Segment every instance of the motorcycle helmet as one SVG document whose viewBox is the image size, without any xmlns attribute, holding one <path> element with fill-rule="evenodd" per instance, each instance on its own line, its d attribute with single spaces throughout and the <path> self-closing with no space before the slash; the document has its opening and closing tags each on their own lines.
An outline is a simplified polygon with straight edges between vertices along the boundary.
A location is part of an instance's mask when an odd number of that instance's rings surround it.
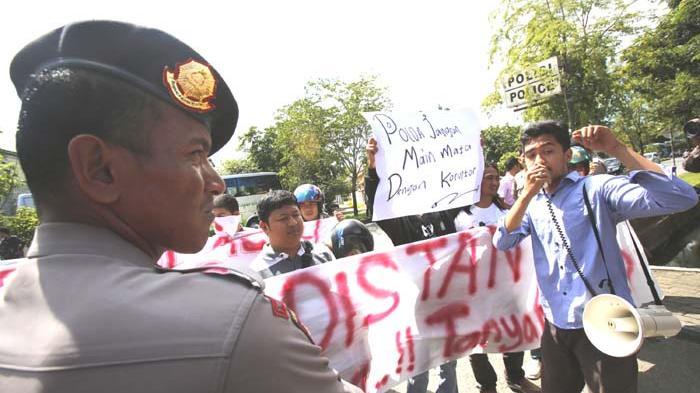
<svg viewBox="0 0 700 393">
<path fill-rule="evenodd" d="M 360 221 L 353 219 L 345 219 L 337 224 L 332 231 L 331 236 L 331 242 L 333 253 L 337 259 L 352 255 L 360 254 L 374 250 L 374 240 L 372 235 L 368 228 Z"/>
</svg>

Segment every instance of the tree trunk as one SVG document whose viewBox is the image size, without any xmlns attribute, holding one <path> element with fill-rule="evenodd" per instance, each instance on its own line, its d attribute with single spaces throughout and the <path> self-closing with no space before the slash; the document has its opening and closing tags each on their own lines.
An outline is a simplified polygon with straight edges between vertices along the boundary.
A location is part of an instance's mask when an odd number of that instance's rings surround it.
<svg viewBox="0 0 700 393">
<path fill-rule="evenodd" d="M 358 177 L 356 172 L 353 172 L 352 179 L 352 194 L 353 208 L 354 216 L 357 217 L 358 213 L 357 200 L 356 196 L 357 186 L 357 179 Z"/>
</svg>

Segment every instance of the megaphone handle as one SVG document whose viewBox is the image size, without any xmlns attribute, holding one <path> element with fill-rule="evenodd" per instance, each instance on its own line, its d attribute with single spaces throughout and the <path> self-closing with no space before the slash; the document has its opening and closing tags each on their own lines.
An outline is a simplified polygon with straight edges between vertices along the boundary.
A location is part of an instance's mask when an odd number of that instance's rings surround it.
<svg viewBox="0 0 700 393">
<path fill-rule="evenodd" d="M 657 291 L 650 273 L 648 268 L 644 262 L 643 256 L 641 253 L 631 229 L 629 221 L 627 221 L 626 224 L 628 228 L 629 234 L 636 252 L 641 266 L 647 281 L 647 284 L 649 287 L 656 305 L 664 305 Z"/>
</svg>

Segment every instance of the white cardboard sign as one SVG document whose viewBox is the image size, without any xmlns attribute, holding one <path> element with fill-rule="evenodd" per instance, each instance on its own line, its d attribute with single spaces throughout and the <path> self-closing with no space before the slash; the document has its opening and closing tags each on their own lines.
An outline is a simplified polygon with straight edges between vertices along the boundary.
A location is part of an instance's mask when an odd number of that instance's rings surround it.
<svg viewBox="0 0 700 393">
<path fill-rule="evenodd" d="M 379 149 L 376 156 L 377 170 L 380 180 L 374 202 L 373 221 L 444 210 L 474 203 L 479 199 L 479 188 L 483 171 L 483 154 L 480 141 L 480 130 L 476 115 L 471 111 L 438 111 L 427 113 L 405 113 L 371 112 L 363 114 L 371 126 Z"/>
</svg>

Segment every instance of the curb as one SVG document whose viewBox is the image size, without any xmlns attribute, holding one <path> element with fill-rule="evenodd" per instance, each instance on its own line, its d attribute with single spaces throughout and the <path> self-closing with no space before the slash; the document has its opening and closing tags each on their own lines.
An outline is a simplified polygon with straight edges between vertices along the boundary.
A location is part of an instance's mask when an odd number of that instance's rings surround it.
<svg viewBox="0 0 700 393">
<path fill-rule="evenodd" d="M 676 267 L 662 266 L 658 266 L 650 265 L 651 270 L 671 271 L 684 272 L 693 272 L 700 273 L 700 268 L 694 268 Z"/>
<path fill-rule="evenodd" d="M 700 331 L 696 328 L 692 328 L 689 326 L 683 326 L 681 330 L 677 336 L 678 338 L 700 344 Z"/>
</svg>

